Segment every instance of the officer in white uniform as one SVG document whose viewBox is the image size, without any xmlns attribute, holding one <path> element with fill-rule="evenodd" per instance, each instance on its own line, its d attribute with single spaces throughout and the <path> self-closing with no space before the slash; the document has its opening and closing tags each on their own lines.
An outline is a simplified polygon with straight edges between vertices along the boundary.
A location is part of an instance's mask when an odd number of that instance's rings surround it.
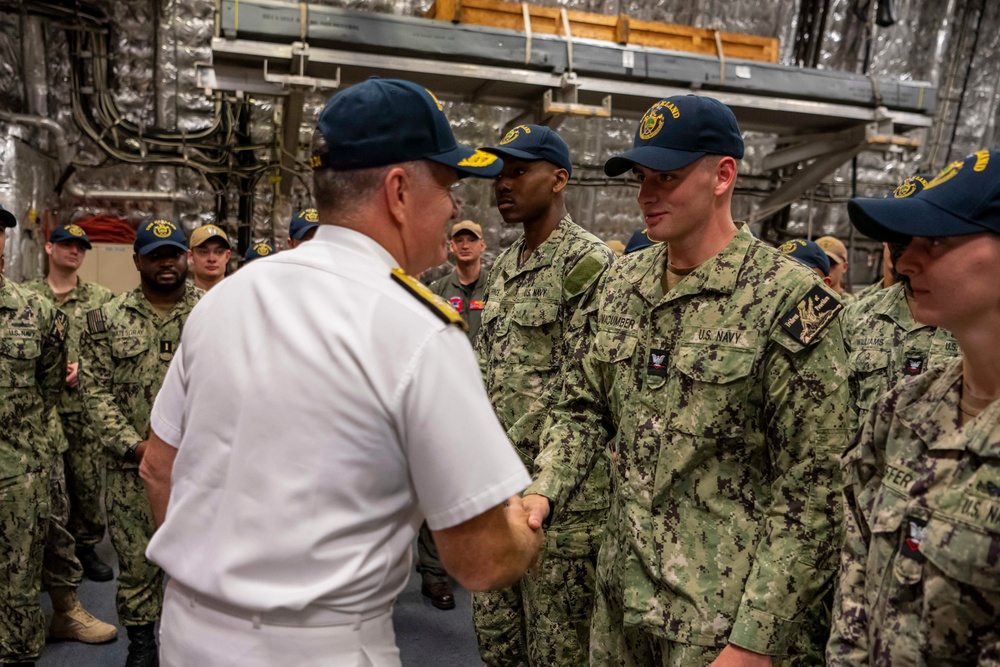
<svg viewBox="0 0 1000 667">
<path fill-rule="evenodd" d="M 337 93 L 322 111 L 314 141 L 315 194 L 321 223 L 313 241 L 244 269 L 214 289 L 188 319 L 181 345 L 153 409 L 151 443 L 141 466 L 160 526 L 147 552 L 170 576 L 162 621 L 160 654 L 163 665 L 275 665 L 399 666 L 391 620 L 392 604 L 409 577 L 411 543 L 425 516 L 447 569 L 464 587 L 477 591 L 507 585 L 523 574 L 535 558 L 543 536 L 529 528 L 518 494 L 530 481 L 488 403 L 460 316 L 409 276 L 444 262 L 446 229 L 460 213 L 450 189 L 459 176 L 493 177 L 501 167 L 499 158 L 457 145 L 438 100 L 425 89 L 403 80 L 372 79 Z"/>
</svg>

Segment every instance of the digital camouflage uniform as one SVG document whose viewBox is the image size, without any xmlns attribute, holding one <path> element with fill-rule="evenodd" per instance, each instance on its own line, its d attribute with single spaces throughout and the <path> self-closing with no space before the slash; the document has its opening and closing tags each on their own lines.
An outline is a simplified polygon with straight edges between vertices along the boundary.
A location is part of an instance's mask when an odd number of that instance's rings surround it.
<svg viewBox="0 0 1000 667">
<path fill-rule="evenodd" d="M 163 320 L 153 310 L 140 287 L 118 296 L 87 315 L 87 324 L 81 340 L 81 387 L 89 414 L 105 447 L 108 528 L 120 565 L 116 597 L 117 614 L 123 626 L 145 625 L 158 619 L 162 608 L 163 588 L 163 571 L 145 558 L 145 550 L 155 528 L 148 499 L 136 464 L 123 461 L 126 450 L 148 438 L 150 411 L 171 360 L 179 345 L 184 322 L 203 291 L 186 283 L 184 295 Z"/>
<path fill-rule="evenodd" d="M 43 573 L 43 588 L 48 589 L 54 586 L 78 586 L 82 577 L 82 569 L 75 555 L 78 546 L 95 546 L 103 537 L 105 525 L 101 503 L 101 471 L 103 467 L 103 449 L 87 419 L 79 391 L 64 384 L 58 406 L 48 420 L 54 458 L 51 479 L 52 502 Z M 61 305 L 45 278 L 24 284 L 27 288 L 50 300 L 70 319 L 66 345 L 68 362 L 79 362 L 79 342 L 85 323 L 85 314 L 113 298 L 110 290 L 97 284 L 80 281 Z"/>
<path fill-rule="evenodd" d="M 66 365 L 65 342 L 68 326 L 67 318 L 49 302 L 0 276 L 0 559 L 0 662 L 32 661 L 38 657 L 44 644 L 44 619 L 39 600 L 43 554 L 49 511 L 49 470 L 52 459 L 46 432 L 48 414 L 56 404 L 65 379 Z"/>
<path fill-rule="evenodd" d="M 488 395 L 500 421 L 526 467 L 531 473 L 546 415 L 559 393 L 564 365 L 576 339 L 587 335 L 597 282 L 614 259 L 613 252 L 596 237 L 574 224 L 568 215 L 520 267 L 518 263 L 524 244 L 523 235 L 497 258 L 488 280 L 481 327 L 476 346 Z M 548 527 L 537 575 L 526 577 L 509 589 L 474 595 L 473 611 L 481 657 L 488 665 L 585 665 L 592 606 L 595 558 L 603 532 L 608 496 L 607 463 L 604 459 L 593 467 L 593 472 L 573 493 L 564 512 Z"/>
<path fill-rule="evenodd" d="M 958 418 L 963 364 L 958 360 L 899 384 L 877 401 L 855 443 L 843 458 L 844 473 L 845 533 L 834 613 L 833 630 L 826 653 L 831 666 L 911 667 L 916 666 L 1000 665 L 1000 401 L 994 401 L 979 416 L 962 426 Z"/>
<path fill-rule="evenodd" d="M 957 343 L 948 331 L 919 323 L 914 319 L 907 303 L 903 283 L 898 283 L 887 289 L 879 292 L 863 303 L 856 303 L 846 309 L 843 318 L 850 371 L 850 382 L 852 397 L 859 415 L 859 421 L 863 423 L 871 405 L 904 377 L 918 375 L 924 371 L 947 363 L 960 354 Z"/>
<path fill-rule="evenodd" d="M 841 519 L 838 462 L 848 443 L 854 416 L 849 405 L 846 358 L 836 296 L 806 267 L 757 241 L 745 225 L 721 252 L 695 269 L 665 295 L 661 283 L 667 247 L 659 244 L 621 258 L 600 284 L 596 337 L 567 375 L 563 393 L 547 424 L 536 466 L 536 480 L 525 492 L 546 495 L 558 509 L 611 437 L 612 492 L 607 533 L 599 555 L 590 660 L 592 665 L 708 665 L 728 641 L 756 652 L 779 655 L 806 651 L 820 664 L 826 633 L 817 629 L 817 603 L 833 584 Z M 803 635 L 815 638 L 811 647 L 803 645 Z"/>
<path fill-rule="evenodd" d="M 855 302 L 859 302 L 877 294 L 883 289 L 884 289 L 882 280 L 880 280 L 862 289 L 855 294 L 853 301 Z"/>
</svg>

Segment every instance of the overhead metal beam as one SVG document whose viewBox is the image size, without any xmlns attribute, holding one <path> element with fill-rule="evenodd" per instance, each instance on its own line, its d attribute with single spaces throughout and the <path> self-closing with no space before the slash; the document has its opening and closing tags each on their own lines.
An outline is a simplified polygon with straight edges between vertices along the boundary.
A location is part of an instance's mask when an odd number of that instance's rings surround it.
<svg viewBox="0 0 1000 667">
<path fill-rule="evenodd" d="M 308 76 L 333 79 L 339 68 L 341 86 L 353 85 L 374 75 L 406 78 L 431 88 L 439 98 L 525 109 L 534 109 L 545 90 L 562 90 L 563 74 L 432 59 L 364 53 L 309 47 Z M 576 87 L 579 103 L 600 106 L 610 94 L 615 116 L 638 117 L 655 101 L 668 96 L 695 92 L 716 98 L 732 108 L 744 130 L 787 133 L 794 130 L 823 131 L 838 130 L 880 119 L 880 110 L 857 105 L 769 96 L 759 94 L 708 90 L 576 75 Z M 273 73 L 281 66 L 292 67 L 292 46 L 263 42 L 214 38 L 212 42 L 214 89 L 280 96 L 288 92 L 280 85 L 263 81 L 263 61 Z M 929 127 L 933 119 L 923 114 L 889 109 L 884 112 L 899 131 Z"/>
</svg>

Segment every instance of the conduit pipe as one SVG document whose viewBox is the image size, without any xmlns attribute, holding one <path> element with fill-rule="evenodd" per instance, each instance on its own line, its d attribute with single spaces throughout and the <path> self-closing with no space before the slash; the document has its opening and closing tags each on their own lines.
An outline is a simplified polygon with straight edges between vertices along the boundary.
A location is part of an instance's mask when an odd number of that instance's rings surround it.
<svg viewBox="0 0 1000 667">
<path fill-rule="evenodd" d="M 99 190 L 85 189 L 78 183 L 67 183 L 64 187 L 66 192 L 75 197 L 83 199 L 95 199 L 140 201 L 160 201 L 177 202 L 194 205 L 194 200 L 187 194 L 181 191 L 165 191 Z M 39 128 L 46 131 L 54 138 L 59 169 L 64 172 L 72 167 L 73 147 L 69 144 L 65 130 L 60 124 L 49 118 L 23 114 L 18 114 L 0 111 L 0 120 L 21 125 Z"/>
<path fill-rule="evenodd" d="M 57 159 L 61 170 L 67 169 L 71 164 L 73 156 L 73 150 L 67 140 L 66 133 L 63 127 L 55 121 L 46 117 L 6 112 L 0 111 L 0 120 L 26 126 L 36 127 L 47 131 L 53 136 L 56 146 Z"/>
<path fill-rule="evenodd" d="M 97 199 L 135 201 L 139 200 L 146 201 L 160 201 L 175 202 L 194 205 L 194 201 L 188 194 L 178 191 L 168 191 L 164 192 L 154 191 L 104 190 L 85 189 L 77 183 L 70 183 L 65 185 L 65 191 L 71 195 L 83 199 Z"/>
</svg>

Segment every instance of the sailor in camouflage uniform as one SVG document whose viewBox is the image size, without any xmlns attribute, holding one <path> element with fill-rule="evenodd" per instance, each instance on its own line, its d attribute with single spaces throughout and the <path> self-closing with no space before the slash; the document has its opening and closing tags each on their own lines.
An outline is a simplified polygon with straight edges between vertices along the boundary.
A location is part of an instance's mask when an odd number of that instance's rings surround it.
<svg viewBox="0 0 1000 667">
<path fill-rule="evenodd" d="M 54 227 L 45 248 L 49 259 L 48 277 L 27 283 L 25 287 L 46 298 L 68 317 L 67 352 L 67 373 L 58 407 L 49 415 L 48 428 L 50 436 L 50 515 L 43 561 L 42 585 L 52 598 L 54 613 L 49 630 L 49 638 L 74 640 L 90 643 L 101 643 L 116 638 L 116 628 L 95 618 L 82 607 L 76 593 L 85 572 L 90 579 L 107 581 L 113 578 L 113 570 L 99 559 L 93 548 L 103 537 L 105 527 L 101 497 L 103 451 L 85 415 L 78 389 L 79 341 L 86 313 L 110 299 L 112 295 L 108 288 L 80 280 L 77 273 L 91 244 L 84 230 L 79 226 L 71 224 Z M 73 529 L 80 530 L 84 543 L 77 541 Z"/>
<path fill-rule="evenodd" d="M 48 301 L 2 277 L 3 251 L 6 244 L 6 229 L 17 224 L 12 214 L 0 207 L 0 380 L 0 555 L 4 564 L 0 569 L 0 661 L 7 665 L 30 664 L 39 657 L 45 640 L 44 618 L 39 602 L 42 562 L 49 512 L 49 469 L 51 457 L 46 429 L 48 414 L 58 401 L 66 373 L 65 339 L 68 327 L 67 318 Z"/>
<path fill-rule="evenodd" d="M 904 284 L 896 283 L 891 287 L 876 294 L 866 301 L 856 301 L 849 305 L 843 316 L 849 360 L 851 393 L 861 424 L 865 421 L 871 405 L 904 377 L 914 376 L 935 367 L 945 365 L 959 355 L 958 345 L 951 334 L 944 329 L 925 325 L 915 320 L 908 302 Z"/>
<path fill-rule="evenodd" d="M 153 624 L 160 616 L 163 597 L 163 572 L 146 559 L 145 550 L 155 528 L 148 499 L 138 472 L 149 431 L 149 411 L 180 341 L 183 323 L 203 291 L 186 282 L 187 266 L 187 244 L 183 231 L 171 221 L 157 220 L 140 225 L 134 245 L 134 259 L 142 281 L 139 287 L 112 299 L 100 308 L 87 314 L 87 325 L 81 340 L 81 386 L 89 413 L 105 446 L 108 528 L 120 565 L 116 601 L 120 623 L 126 627 L 130 641 L 128 666 L 157 665 Z"/>
<path fill-rule="evenodd" d="M 892 285 L 849 304 L 842 316 L 849 359 L 851 391 L 861 425 L 865 422 L 869 410 L 873 403 L 903 378 L 918 375 L 929 368 L 945 365 L 959 355 L 957 342 L 948 331 L 918 322 L 913 317 L 910 297 L 894 265 L 904 247 L 897 244 L 886 244 L 885 260 Z M 892 198 L 899 199 L 910 197 L 921 191 L 930 178 L 917 175 L 906 179 L 895 188 Z"/>
<path fill-rule="evenodd" d="M 53 228 L 46 246 L 50 266 L 48 276 L 25 284 L 30 289 L 47 298 L 69 317 L 69 332 L 67 337 L 68 379 L 62 393 L 57 411 L 63 438 L 56 436 L 66 448 L 63 453 L 70 511 L 67 527 L 76 542 L 76 549 L 87 577 L 100 582 L 113 578 L 112 570 L 97 557 L 93 549 L 103 538 L 106 525 L 101 500 L 101 472 L 103 468 L 103 449 L 86 417 L 78 387 L 79 339 L 83 329 L 86 313 L 99 307 L 112 298 L 112 291 L 101 285 L 80 280 L 77 272 L 87 252 L 92 246 L 84 230 L 77 225 L 69 224 Z M 69 282 L 72 286 L 66 291 L 57 281 Z"/>
<path fill-rule="evenodd" d="M 664 242 L 620 258 L 599 285 L 597 329 L 589 350 L 577 351 L 560 400 L 545 428 L 534 481 L 523 497 L 534 522 L 561 511 L 568 494 L 611 438 L 612 495 L 607 534 L 598 558 L 597 591 L 590 648 L 591 665 L 764 665 L 789 663 L 788 655 L 802 650 L 803 636 L 821 636 L 810 652 L 820 655 L 826 633 L 816 631 L 817 603 L 832 585 L 840 520 L 837 461 L 846 447 L 854 417 L 849 407 L 846 359 L 838 314 L 843 305 L 812 271 L 755 239 L 747 227 L 734 224 L 730 204 L 743 143 L 733 112 L 712 98 L 675 96 L 656 103 L 642 118 L 632 150 L 609 160 L 604 171 L 612 177 L 630 170 L 640 183 L 638 200 L 652 240 Z"/>
<path fill-rule="evenodd" d="M 494 183 L 498 208 L 506 224 L 524 224 L 524 233 L 497 258 L 486 284 L 486 303 L 476 346 L 488 394 L 499 419 L 528 469 L 532 471 L 545 418 L 559 392 L 562 370 L 575 340 L 589 334 L 588 320 L 597 283 L 615 256 L 601 240 L 577 226 L 566 212 L 562 195 L 572 169 L 568 148 L 555 132 L 545 126 L 523 125 L 512 129 L 496 147 L 483 149 L 503 157 L 505 167 Z M 537 574 L 525 577 L 510 589 L 474 595 L 474 616 L 481 657 L 488 665 L 576 665 L 586 663 L 597 549 L 603 533 L 608 493 L 607 461 L 601 460 L 573 493 L 564 513 L 549 527 Z"/>
<path fill-rule="evenodd" d="M 912 297 L 915 320 L 953 332 L 963 357 L 903 381 L 876 400 L 853 447 L 844 455 L 845 536 L 827 659 L 829 665 L 914 666 L 1000 665 L 1000 374 L 995 339 L 1000 327 L 1000 290 L 995 276 L 1000 269 L 1000 150 L 983 150 L 950 164 L 919 193 L 907 198 L 851 200 L 848 205 L 852 221 L 862 234 L 890 243 L 906 245 L 895 265 Z"/>
</svg>

